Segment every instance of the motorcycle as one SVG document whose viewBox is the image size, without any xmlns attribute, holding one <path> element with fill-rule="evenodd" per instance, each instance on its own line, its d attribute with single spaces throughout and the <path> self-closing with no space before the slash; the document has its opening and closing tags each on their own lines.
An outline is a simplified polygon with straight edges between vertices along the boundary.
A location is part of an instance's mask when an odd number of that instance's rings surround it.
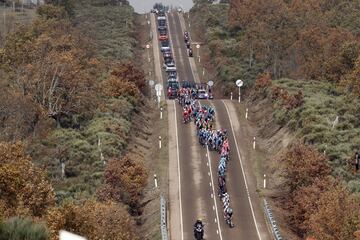
<svg viewBox="0 0 360 240">
<path fill-rule="evenodd" d="M 204 231 L 203 226 L 202 224 L 196 224 L 196 227 L 194 229 L 194 236 L 196 240 L 203 240 L 204 238 L 203 239 L 204 235 Z"/>
</svg>

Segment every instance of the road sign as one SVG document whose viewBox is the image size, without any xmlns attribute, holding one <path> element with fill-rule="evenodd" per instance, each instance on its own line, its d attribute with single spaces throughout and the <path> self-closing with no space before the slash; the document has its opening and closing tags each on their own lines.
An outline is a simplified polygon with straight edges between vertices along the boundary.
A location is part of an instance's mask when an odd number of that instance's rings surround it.
<svg viewBox="0 0 360 240">
<path fill-rule="evenodd" d="M 239 87 L 242 87 L 243 85 L 243 81 L 239 79 L 236 81 L 236 85 Z"/>
<path fill-rule="evenodd" d="M 158 84 L 155 85 L 155 90 L 158 91 L 162 91 L 163 90 L 163 86 L 162 85 L 158 83 Z"/>
<path fill-rule="evenodd" d="M 208 84 L 208 86 L 212 87 L 214 84 L 214 82 L 210 80 L 207 84 Z"/>
<path fill-rule="evenodd" d="M 146 48 L 149 49 L 150 47 L 149 43 L 148 45 L 147 43 Z"/>
<path fill-rule="evenodd" d="M 155 84 L 154 80 L 149 80 L 149 85 L 152 86 Z"/>
<path fill-rule="evenodd" d="M 197 43 L 196 48 L 199 49 L 200 47 L 199 43 L 198 45 Z"/>
</svg>

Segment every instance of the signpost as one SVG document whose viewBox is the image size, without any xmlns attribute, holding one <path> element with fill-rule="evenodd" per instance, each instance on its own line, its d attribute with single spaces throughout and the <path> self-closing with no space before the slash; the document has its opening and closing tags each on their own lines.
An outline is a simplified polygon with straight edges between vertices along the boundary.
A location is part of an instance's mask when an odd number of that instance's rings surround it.
<svg viewBox="0 0 360 240">
<path fill-rule="evenodd" d="M 240 104 L 241 101 L 241 88 L 243 85 L 243 81 L 239 79 L 236 81 L 236 84 L 239 89 L 239 97 L 238 100 Z"/>
<path fill-rule="evenodd" d="M 211 87 L 215 84 L 214 83 L 211 79 L 210 81 L 207 82 L 209 83 L 207 83 L 209 87 Z"/>
<path fill-rule="evenodd" d="M 198 44 L 196 45 L 198 58 L 198 59 L 200 63 L 200 53 L 199 55 L 200 44 Z"/>
<path fill-rule="evenodd" d="M 155 88 L 158 102 L 158 106 L 160 109 L 160 101 L 161 93 L 163 89 L 163 86 L 162 85 L 158 83 L 158 84 L 155 85 Z"/>
</svg>

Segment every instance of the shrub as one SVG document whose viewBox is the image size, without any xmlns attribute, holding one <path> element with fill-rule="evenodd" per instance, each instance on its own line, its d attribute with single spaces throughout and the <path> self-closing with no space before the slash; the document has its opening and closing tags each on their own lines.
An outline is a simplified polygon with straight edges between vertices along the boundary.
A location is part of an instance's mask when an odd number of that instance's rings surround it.
<svg viewBox="0 0 360 240">
<path fill-rule="evenodd" d="M 0 240 L 48 240 L 49 236 L 47 228 L 42 224 L 38 223 L 34 223 L 29 219 L 22 219 L 17 217 L 9 219 L 5 222 L 0 224 Z"/>
</svg>

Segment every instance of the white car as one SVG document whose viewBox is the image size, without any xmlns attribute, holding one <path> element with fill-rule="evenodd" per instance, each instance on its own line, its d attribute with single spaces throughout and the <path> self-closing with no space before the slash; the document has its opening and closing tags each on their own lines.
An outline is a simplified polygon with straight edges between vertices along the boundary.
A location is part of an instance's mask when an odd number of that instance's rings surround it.
<svg viewBox="0 0 360 240">
<path fill-rule="evenodd" d="M 168 72 L 172 72 L 176 71 L 176 67 L 175 66 L 173 67 L 166 67 L 165 71 Z"/>
</svg>

